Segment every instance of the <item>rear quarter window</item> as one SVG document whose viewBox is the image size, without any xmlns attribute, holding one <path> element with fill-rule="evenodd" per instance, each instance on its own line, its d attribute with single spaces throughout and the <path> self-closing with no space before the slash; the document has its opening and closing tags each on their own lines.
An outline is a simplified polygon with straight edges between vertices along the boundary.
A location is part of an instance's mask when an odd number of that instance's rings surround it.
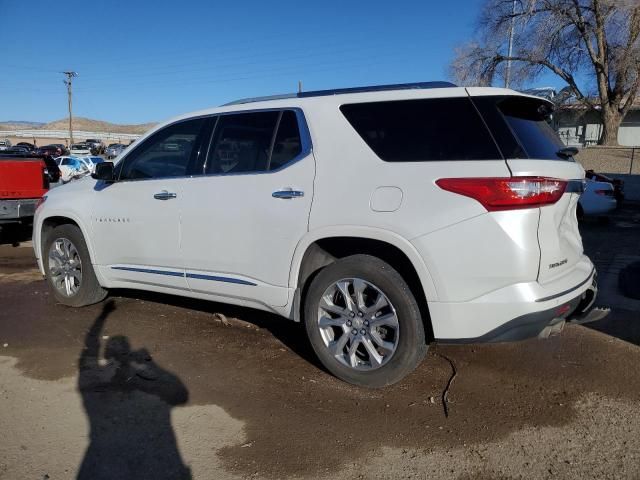
<svg viewBox="0 0 640 480">
<path fill-rule="evenodd" d="M 340 110 L 359 135 L 380 159 L 389 162 L 415 162 L 430 161 L 503 159 L 487 128 L 470 100 L 466 97 L 458 98 L 426 99 L 347 104 L 341 106 Z"/>
<path fill-rule="evenodd" d="M 551 108 L 546 102 L 528 98 L 510 97 L 499 102 L 498 107 L 518 140 L 527 154 L 531 158 L 560 160 L 565 159 L 556 154 L 564 145 L 548 122 Z"/>
<path fill-rule="evenodd" d="M 552 107 L 546 100 L 517 96 L 481 96 L 473 97 L 473 101 L 477 106 L 497 141 L 505 158 L 522 158 L 548 160 L 567 160 L 556 153 L 565 146 L 549 123 Z"/>
</svg>

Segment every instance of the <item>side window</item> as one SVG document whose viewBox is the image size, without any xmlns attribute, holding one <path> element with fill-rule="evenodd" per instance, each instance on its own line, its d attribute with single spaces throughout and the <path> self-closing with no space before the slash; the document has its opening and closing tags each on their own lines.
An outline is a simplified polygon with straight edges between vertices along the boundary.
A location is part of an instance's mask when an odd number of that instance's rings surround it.
<svg viewBox="0 0 640 480">
<path fill-rule="evenodd" d="M 468 98 L 444 98 L 442 99 L 429 99 L 347 104 L 340 107 L 343 114 L 355 130 L 380 159 L 389 162 L 404 162 L 501 159 L 502 157 L 481 118 Z"/>
<path fill-rule="evenodd" d="M 181 122 L 168 126 L 154 134 L 139 145 L 123 159 L 119 179 L 147 179 L 186 176 L 189 172 L 189 166 L 194 160 L 198 152 L 197 146 L 206 120 L 201 118 Z"/>
<path fill-rule="evenodd" d="M 301 139 L 297 119 L 295 112 L 290 110 L 285 110 L 282 114 L 274 143 L 269 166 L 269 170 L 274 170 L 283 166 L 292 160 L 302 152 Z"/>
<path fill-rule="evenodd" d="M 205 167 L 205 174 L 216 174 L 258 172 L 267 170 L 270 150 L 279 113 L 275 110 L 265 112 L 244 113 L 221 115 L 215 127 L 208 158 Z"/>
</svg>

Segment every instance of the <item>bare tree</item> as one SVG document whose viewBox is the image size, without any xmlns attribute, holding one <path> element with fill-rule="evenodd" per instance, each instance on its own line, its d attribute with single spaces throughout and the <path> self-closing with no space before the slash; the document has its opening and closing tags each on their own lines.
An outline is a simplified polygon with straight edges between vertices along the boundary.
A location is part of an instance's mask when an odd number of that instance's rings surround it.
<svg viewBox="0 0 640 480">
<path fill-rule="evenodd" d="M 504 78 L 506 63 L 511 62 L 511 83 L 519 84 L 533 80 L 544 71 L 550 71 L 566 82 L 578 101 L 601 114 L 603 129 L 600 143 L 604 145 L 617 145 L 617 132 L 622 120 L 631 107 L 640 88 L 640 0 L 516 0 L 515 9 L 513 0 L 487 0 L 480 16 L 477 39 L 459 48 L 450 68 L 451 75 L 460 83 L 490 85 L 498 78 Z M 512 55 L 505 54 L 509 28 L 513 21 L 515 28 Z"/>
</svg>

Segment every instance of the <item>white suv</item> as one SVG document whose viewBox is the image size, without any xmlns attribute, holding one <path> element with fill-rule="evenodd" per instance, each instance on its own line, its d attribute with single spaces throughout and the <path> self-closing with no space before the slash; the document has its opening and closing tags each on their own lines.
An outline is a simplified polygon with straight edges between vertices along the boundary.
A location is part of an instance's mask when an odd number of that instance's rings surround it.
<svg viewBox="0 0 640 480">
<path fill-rule="evenodd" d="M 376 387 L 396 382 L 415 368 L 425 354 L 428 342 L 471 342 L 504 341 L 543 336 L 563 325 L 567 316 L 588 313 L 595 296 L 595 269 L 583 252 L 575 209 L 583 186 L 584 172 L 545 121 L 552 108 L 547 101 L 501 88 L 460 88 L 443 82 L 300 93 L 296 95 L 245 100 L 175 118 L 149 132 L 115 163 L 101 163 L 93 176 L 51 191 L 35 215 L 33 248 L 58 302 L 77 307 L 102 301 L 110 288 L 135 288 L 254 307 L 305 323 L 309 339 L 321 362 L 336 376 L 354 384 Z"/>
</svg>

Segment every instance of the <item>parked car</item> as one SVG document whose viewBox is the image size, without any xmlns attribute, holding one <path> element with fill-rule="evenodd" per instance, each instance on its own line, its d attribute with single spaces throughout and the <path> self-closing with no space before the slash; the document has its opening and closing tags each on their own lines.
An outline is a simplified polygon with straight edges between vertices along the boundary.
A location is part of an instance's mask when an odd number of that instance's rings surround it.
<svg viewBox="0 0 640 480">
<path fill-rule="evenodd" d="M 63 149 L 58 145 L 46 145 L 35 149 L 35 153 L 39 155 L 48 155 L 54 157 L 58 156 L 63 155 Z"/>
<path fill-rule="evenodd" d="M 12 154 L 3 152 L 0 156 L 0 229 L 3 225 L 21 223 L 30 224 L 39 201 L 49 188 L 49 175 L 46 164 L 42 158 L 21 153 Z"/>
<path fill-rule="evenodd" d="M 8 148 L 9 149 L 4 150 L 5 153 L 28 153 L 31 151 L 25 147 L 17 145 L 13 146 Z"/>
<path fill-rule="evenodd" d="M 97 156 L 84 156 L 80 157 L 76 157 L 85 164 L 90 173 L 94 173 L 97 164 L 104 162 L 104 158 Z"/>
<path fill-rule="evenodd" d="M 58 147 L 61 151 L 63 156 L 64 155 L 69 155 L 70 151 L 68 147 L 66 145 L 62 144 L 53 144 L 53 146 Z"/>
<path fill-rule="evenodd" d="M 126 149 L 126 146 L 122 144 L 112 144 L 107 147 L 107 148 L 105 153 L 107 158 L 108 159 L 112 159 L 118 156 L 123 151 Z"/>
<path fill-rule="evenodd" d="M 92 155 L 91 149 L 89 145 L 84 143 L 79 143 L 75 144 L 72 144 L 70 148 L 70 155 L 74 156 L 85 155 Z"/>
<path fill-rule="evenodd" d="M 63 183 L 89 175 L 91 172 L 91 168 L 87 162 L 83 160 L 83 157 L 66 156 L 62 156 L 55 159 L 56 162 L 59 167 L 61 174 L 61 179 Z"/>
<path fill-rule="evenodd" d="M 429 342 L 460 343 L 509 341 L 558 333 L 567 318 L 587 319 L 596 294 L 595 268 L 583 251 L 575 213 L 585 174 L 546 122 L 553 107 L 549 101 L 504 89 L 459 87 L 442 82 L 301 93 L 278 98 L 245 100 L 173 119 L 151 130 L 113 163 L 98 164 L 94 178 L 52 191 L 36 213 L 33 243 L 37 260 L 57 302 L 78 307 L 102 301 L 110 288 L 135 288 L 254 307 L 303 322 L 312 347 L 325 368 L 346 382 L 375 388 L 401 380 L 423 359 Z M 167 144 L 180 144 L 181 149 L 166 151 Z"/>
<path fill-rule="evenodd" d="M 6 150 L 12 146 L 11 142 L 8 140 L 0 140 L 0 151 L 2 151 Z"/>
<path fill-rule="evenodd" d="M 618 203 L 615 197 L 615 192 L 613 184 L 609 182 L 586 179 L 584 192 L 580 197 L 577 209 L 577 216 L 579 220 L 586 216 L 603 216 L 616 209 Z"/>
<path fill-rule="evenodd" d="M 613 179 L 605 175 L 600 173 L 596 173 L 595 171 L 590 169 L 585 171 L 585 178 L 597 181 L 610 183 L 614 189 L 614 195 L 619 205 L 624 199 L 624 181 L 620 179 Z"/>
<path fill-rule="evenodd" d="M 105 150 L 105 146 L 103 142 L 101 140 L 97 139 L 86 139 L 84 143 L 88 145 L 91 151 L 92 156 L 93 155 L 98 155 L 103 154 Z"/>
<path fill-rule="evenodd" d="M 26 148 L 29 151 L 33 151 L 36 149 L 35 145 L 27 142 L 20 142 L 15 145 Z"/>
</svg>

